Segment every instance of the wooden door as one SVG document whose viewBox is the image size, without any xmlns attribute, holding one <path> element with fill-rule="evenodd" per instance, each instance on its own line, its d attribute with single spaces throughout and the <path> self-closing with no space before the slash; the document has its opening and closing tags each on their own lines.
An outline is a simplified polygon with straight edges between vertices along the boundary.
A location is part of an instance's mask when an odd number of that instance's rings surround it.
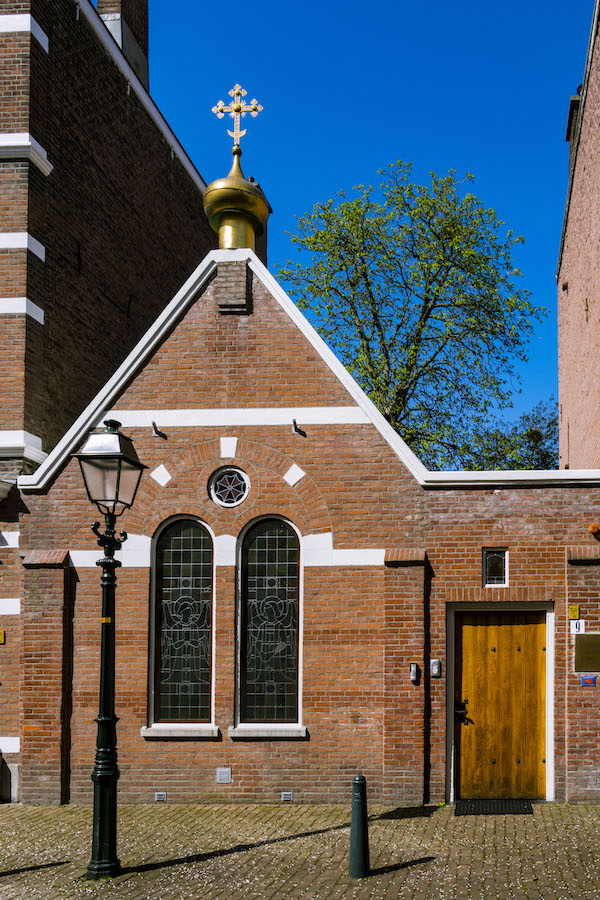
<svg viewBox="0 0 600 900">
<path fill-rule="evenodd" d="M 456 614 L 455 734 L 458 798 L 545 798 L 546 658 L 546 636 L 545 613 L 541 612 L 462 612 Z"/>
</svg>

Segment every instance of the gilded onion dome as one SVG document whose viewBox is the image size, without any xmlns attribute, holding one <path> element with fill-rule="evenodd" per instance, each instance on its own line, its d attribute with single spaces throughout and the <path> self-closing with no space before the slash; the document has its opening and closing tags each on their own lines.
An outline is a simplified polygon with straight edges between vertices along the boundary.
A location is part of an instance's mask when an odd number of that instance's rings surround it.
<svg viewBox="0 0 600 900">
<path fill-rule="evenodd" d="M 246 104 L 244 98 L 248 92 L 237 83 L 229 93 L 232 99 L 229 105 L 225 105 L 223 101 L 219 101 L 211 110 L 221 119 L 227 113 L 234 121 L 234 130 L 227 133 L 234 138 L 233 156 L 235 160 L 227 177 L 216 180 L 209 184 L 204 194 L 204 208 L 212 228 L 219 236 L 219 249 L 255 248 L 255 237 L 263 233 L 271 209 L 260 187 L 252 181 L 248 181 L 243 174 L 240 163 L 241 150 L 239 141 L 247 130 L 239 128 L 241 119 L 248 113 L 255 118 L 263 108 L 255 99 Z"/>
</svg>

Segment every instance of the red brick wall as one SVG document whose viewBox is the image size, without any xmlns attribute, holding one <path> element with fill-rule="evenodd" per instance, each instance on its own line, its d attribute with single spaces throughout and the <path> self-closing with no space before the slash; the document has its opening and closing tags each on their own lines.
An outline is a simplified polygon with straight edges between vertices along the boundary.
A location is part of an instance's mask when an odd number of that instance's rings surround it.
<svg viewBox="0 0 600 900">
<path fill-rule="evenodd" d="M 568 738 L 567 769 L 567 799 L 577 801 L 600 797 L 600 768 L 598 764 L 598 737 L 600 733 L 600 711 L 597 688 L 581 685 L 581 673 L 575 669 L 575 638 L 570 632 L 568 621 L 565 630 L 566 658 L 566 685 L 569 714 L 567 725 Z M 600 632 L 600 553 L 597 546 L 586 548 L 589 554 L 588 558 L 583 554 L 567 552 L 567 579 L 569 603 L 579 605 L 581 619 L 585 621 L 586 632 Z"/>
<path fill-rule="evenodd" d="M 20 792 L 23 802 L 61 803 L 68 799 L 70 751 L 71 679 L 72 638 L 71 634 L 72 600 L 71 594 L 72 574 L 62 566 L 42 567 L 27 570 L 25 579 L 24 602 L 21 615 L 22 640 L 21 669 L 21 769 Z"/>
<path fill-rule="evenodd" d="M 561 466 L 568 466 L 572 469 L 600 467 L 600 433 L 596 425 L 600 420 L 600 397 L 597 387 L 600 374 L 600 358 L 597 338 L 600 319 L 599 268 L 597 248 L 600 241 L 600 56 L 598 44 L 600 37 L 596 36 L 582 121 L 579 145 L 572 180 L 572 192 L 567 214 L 567 225 L 558 279 L 559 400 L 561 412 L 560 423 L 560 452 Z"/>
<path fill-rule="evenodd" d="M 438 802 L 446 797 L 447 608 L 456 602 L 553 603 L 556 615 L 554 730 L 557 797 L 600 797 L 590 774 L 594 758 L 580 742 L 581 724 L 593 720 L 594 689 L 581 698 L 592 706 L 580 713 L 580 696 L 566 687 L 575 684 L 568 627 L 565 546 L 597 547 L 587 525 L 598 518 L 597 488 L 422 490 L 372 425 L 306 425 L 306 436 L 294 434 L 290 426 L 170 427 L 164 442 L 147 427 L 128 428 L 142 460 L 149 466 L 136 502 L 122 524 L 132 534 L 154 535 L 162 522 L 176 514 L 196 515 L 216 533 L 238 536 L 249 521 L 260 515 L 283 515 L 305 535 L 333 531 L 334 548 L 389 548 L 388 562 L 417 562 L 414 566 L 307 567 L 304 571 L 304 721 L 310 733 L 309 740 L 232 740 L 226 729 L 234 723 L 235 669 L 235 567 L 219 566 L 216 571 L 216 720 L 222 740 L 143 740 L 139 728 L 147 723 L 150 575 L 146 568 L 123 568 L 117 575 L 117 705 L 122 799 L 152 800 L 156 790 L 167 790 L 170 800 L 222 799 L 278 799 L 281 790 L 293 790 L 295 799 L 346 800 L 352 776 L 361 771 L 368 775 L 370 796 L 394 803 Z M 217 314 L 223 271 L 216 278 L 114 405 L 123 409 L 336 405 L 352 402 L 332 374 L 255 278 L 253 314 L 243 317 Z M 90 800 L 98 683 L 100 578 L 96 568 L 79 568 L 74 623 L 74 682 L 72 726 L 72 797 Z M 26 494 L 22 528 L 22 549 L 58 547 L 94 550 L 95 542 L 88 530 L 90 511 L 76 465 L 71 461 L 45 495 Z M 249 474 L 252 487 L 247 501 L 229 511 L 216 506 L 207 495 L 207 478 L 221 464 L 219 436 L 239 436 L 235 462 Z M 481 550 L 490 546 L 509 547 L 510 587 L 482 589 Z M 592 624 L 600 615 L 600 602 L 593 586 L 586 589 L 585 616 Z M 214 767 L 232 766 L 233 785 L 216 785 Z M 293 462 L 307 474 L 292 488 L 282 478 Z M 173 478 L 161 488 L 148 473 L 163 463 Z M 429 679 L 429 658 L 441 658 L 443 678 Z M 421 666 L 420 685 L 410 684 L 409 663 Z"/>
<path fill-rule="evenodd" d="M 0 629 L 5 630 L 5 644 L 0 645 L 0 735 L 19 736 L 20 703 L 19 692 L 21 649 L 21 616 L 12 614 L 8 615 L 0 614 Z M 14 549 L 4 546 L 0 548 L 1 598 L 22 598 L 22 572 L 21 561 Z M 13 494 L 4 504 L 6 521 L 1 528 L 2 533 L 18 531 L 19 527 L 17 520 L 18 515 L 16 498 Z M 16 754 L 3 754 L 8 763 L 18 763 L 20 757 Z"/>
</svg>

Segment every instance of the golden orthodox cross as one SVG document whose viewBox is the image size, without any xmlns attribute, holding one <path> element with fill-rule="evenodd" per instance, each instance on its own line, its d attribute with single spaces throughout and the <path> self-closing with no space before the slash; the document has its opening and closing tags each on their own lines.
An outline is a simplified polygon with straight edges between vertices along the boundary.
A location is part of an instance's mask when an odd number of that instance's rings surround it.
<svg viewBox="0 0 600 900">
<path fill-rule="evenodd" d="M 222 118 L 227 112 L 234 121 L 234 130 L 227 133 L 234 138 L 234 145 L 239 146 L 240 138 L 245 135 L 246 129 L 240 130 L 240 119 L 249 111 L 252 117 L 256 117 L 263 108 L 256 99 L 252 99 L 249 104 L 245 103 L 243 99 L 248 93 L 239 84 L 235 84 L 233 89 L 228 92 L 232 100 L 230 104 L 226 106 L 222 100 L 218 101 L 217 105 L 212 108 L 212 112 L 216 114 L 218 118 Z"/>
</svg>

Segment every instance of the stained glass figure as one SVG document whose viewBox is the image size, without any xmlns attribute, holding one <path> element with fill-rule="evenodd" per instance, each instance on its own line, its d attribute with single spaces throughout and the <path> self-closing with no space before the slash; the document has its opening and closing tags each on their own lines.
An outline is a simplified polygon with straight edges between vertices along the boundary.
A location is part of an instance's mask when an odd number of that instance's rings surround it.
<svg viewBox="0 0 600 900">
<path fill-rule="evenodd" d="M 241 631 L 241 722 L 297 722 L 298 712 L 298 607 L 299 585 L 298 573 L 299 557 L 298 541 L 294 530 L 285 522 L 278 520 L 264 520 L 252 527 L 245 537 L 242 556 Z"/>
<path fill-rule="evenodd" d="M 179 520 L 170 526 L 161 534 L 157 549 L 156 656 L 155 721 L 211 721 L 211 656 L 212 542 L 207 530 L 194 520 Z"/>
</svg>

